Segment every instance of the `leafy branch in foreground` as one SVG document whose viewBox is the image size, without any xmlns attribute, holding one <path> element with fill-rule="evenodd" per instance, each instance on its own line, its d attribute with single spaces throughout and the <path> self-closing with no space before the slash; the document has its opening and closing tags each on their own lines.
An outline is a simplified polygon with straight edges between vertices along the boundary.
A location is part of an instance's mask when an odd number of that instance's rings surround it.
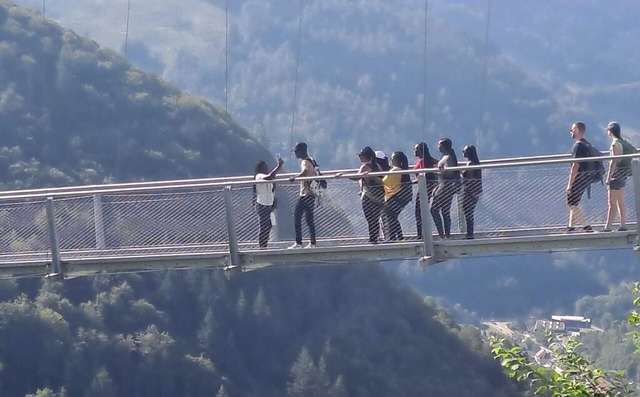
<svg viewBox="0 0 640 397">
<path fill-rule="evenodd" d="M 538 394 L 549 395 L 555 397 L 602 397 L 629 396 L 633 394 L 632 385 L 624 376 L 624 371 L 604 371 L 593 367 L 593 363 L 585 358 L 579 351 L 582 344 L 570 337 L 562 338 L 550 333 L 547 336 L 550 350 L 554 358 L 553 367 L 546 367 L 532 362 L 520 346 L 512 346 L 504 339 L 499 339 L 494 336 L 490 338 L 491 351 L 510 377 L 520 382 L 529 382 L 531 390 Z M 632 289 L 634 295 L 633 304 L 635 308 L 629 315 L 627 320 L 631 326 L 640 327 L 640 283 L 635 282 Z M 640 352 L 640 331 L 635 330 L 629 333 L 636 346 L 636 352 Z"/>
<path fill-rule="evenodd" d="M 554 358 L 554 363 L 552 367 L 547 367 L 531 362 L 531 360 L 520 346 L 510 346 L 506 340 L 491 336 L 490 341 L 493 355 L 500 360 L 501 366 L 506 369 L 509 376 L 519 382 L 527 382 L 535 394 L 541 394 L 556 397 L 601 397 L 630 396 L 633 392 L 630 388 L 630 383 L 625 379 L 622 371 L 605 371 L 593 368 L 592 363 L 588 360 L 578 351 L 582 344 L 570 337 L 562 339 L 552 334 L 547 334 L 549 348 Z"/>
<path fill-rule="evenodd" d="M 554 363 L 552 368 L 533 363 L 520 346 L 511 346 L 505 339 L 501 339 L 491 336 L 490 343 L 494 357 L 500 360 L 502 367 L 506 369 L 509 376 L 519 382 L 528 382 L 535 394 L 543 394 L 555 397 L 600 397 L 629 396 L 633 394 L 631 387 L 632 383 L 625 379 L 623 371 L 604 371 L 593 367 L 593 363 L 587 359 L 578 351 L 583 344 L 570 337 L 562 338 L 548 332 L 548 344 L 554 358 Z M 640 328 L 640 283 L 636 282 L 631 289 L 634 295 L 633 304 L 635 308 L 628 316 L 628 323 L 632 326 Z M 636 346 L 636 352 L 640 352 L 640 330 L 634 330 L 629 333 Z"/>
<path fill-rule="evenodd" d="M 635 296 L 633 300 L 633 304 L 635 308 L 628 316 L 628 323 L 633 326 L 640 327 L 640 314 L 637 309 L 640 308 L 640 282 L 635 282 L 632 288 L 632 291 Z M 633 340 L 636 347 L 636 352 L 640 352 L 640 331 L 634 330 L 629 333 Z"/>
</svg>

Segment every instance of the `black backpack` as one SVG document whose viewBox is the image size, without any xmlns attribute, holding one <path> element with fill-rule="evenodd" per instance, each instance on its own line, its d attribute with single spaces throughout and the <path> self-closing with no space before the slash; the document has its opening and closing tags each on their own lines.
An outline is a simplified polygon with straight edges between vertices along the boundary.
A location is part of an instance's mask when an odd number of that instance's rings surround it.
<svg viewBox="0 0 640 397">
<path fill-rule="evenodd" d="M 585 172 L 588 172 L 590 179 L 591 183 L 603 183 L 603 178 L 605 173 L 605 169 L 602 160 L 586 161 L 586 168 Z M 587 146 L 589 157 L 597 157 L 603 155 L 595 146 L 590 143 L 585 139 L 581 141 Z"/>
</svg>

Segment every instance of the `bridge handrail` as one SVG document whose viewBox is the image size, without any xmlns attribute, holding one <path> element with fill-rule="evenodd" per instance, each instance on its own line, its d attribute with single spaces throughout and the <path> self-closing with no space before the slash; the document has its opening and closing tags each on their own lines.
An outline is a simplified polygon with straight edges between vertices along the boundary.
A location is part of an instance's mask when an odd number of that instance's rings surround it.
<svg viewBox="0 0 640 397">
<path fill-rule="evenodd" d="M 154 191 L 211 188 L 231 186 L 238 187 L 246 187 L 261 183 L 291 183 L 288 177 L 297 175 L 297 173 L 284 173 L 274 180 L 264 181 L 255 181 L 252 176 L 240 176 L 174 180 L 126 183 L 50 188 L 0 192 L 0 200 L 15 200 L 54 197 L 62 197 L 122 193 L 138 193 Z M 606 155 L 584 158 L 574 158 L 564 154 L 557 155 L 535 156 L 524 158 L 492 159 L 485 160 L 479 165 L 462 165 L 455 167 L 448 167 L 447 170 L 460 171 L 475 169 L 491 169 L 540 165 L 551 165 L 598 160 L 622 159 L 626 158 L 640 159 L 640 153 L 623 155 Z M 323 170 L 323 176 L 296 177 L 295 181 L 311 181 L 321 179 L 361 178 L 365 176 L 357 173 L 356 169 Z M 439 173 L 438 168 L 425 168 L 399 171 L 385 171 L 366 174 L 370 176 L 382 176 L 394 174 Z"/>
</svg>

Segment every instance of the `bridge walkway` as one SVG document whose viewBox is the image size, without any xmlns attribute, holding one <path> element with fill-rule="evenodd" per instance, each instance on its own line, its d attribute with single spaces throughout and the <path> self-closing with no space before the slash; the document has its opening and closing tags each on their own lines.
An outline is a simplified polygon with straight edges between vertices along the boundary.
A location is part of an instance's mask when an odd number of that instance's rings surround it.
<svg viewBox="0 0 640 397">
<path fill-rule="evenodd" d="M 424 239 L 417 240 L 413 201 L 401 214 L 400 221 L 406 239 L 400 242 L 368 243 L 368 233 L 359 198 L 360 189 L 358 183 L 347 178 L 355 176 L 354 170 L 327 170 L 322 177 L 328 181 L 328 187 L 316 205 L 315 215 L 318 240 L 317 248 L 287 250 L 293 239 L 293 211 L 297 198 L 300 180 L 289 182 L 286 173 L 275 180 L 278 203 L 275 213 L 276 221 L 268 248 L 261 250 L 257 243 L 258 220 L 252 205 L 254 180 L 251 176 L 84 186 L 0 192 L 0 277 L 55 275 L 67 277 L 103 272 L 136 271 L 151 269 L 204 267 L 226 269 L 250 270 L 273 266 L 298 266 L 324 264 L 347 264 L 352 262 L 376 260 L 412 260 L 425 266 L 456 258 L 521 253 L 637 247 L 640 200 L 640 154 L 633 154 L 633 176 L 628 178 L 625 190 L 628 231 L 601 232 L 606 216 L 606 187 L 596 184 L 591 185 L 591 198 L 582 197 L 581 208 L 596 232 L 566 232 L 568 210 L 565 190 L 571 159 L 564 155 L 488 160 L 482 163 L 484 190 L 475 213 L 476 239 L 464 240 L 465 227 L 460 196 L 452 207 L 453 230 L 452 239 L 440 239 L 434 234 L 427 201 L 421 201 L 425 228 Z M 435 170 L 422 170 L 414 188 L 414 196 L 420 189 L 426 197 L 425 174 Z M 303 219 L 303 237 L 309 235 Z"/>
</svg>

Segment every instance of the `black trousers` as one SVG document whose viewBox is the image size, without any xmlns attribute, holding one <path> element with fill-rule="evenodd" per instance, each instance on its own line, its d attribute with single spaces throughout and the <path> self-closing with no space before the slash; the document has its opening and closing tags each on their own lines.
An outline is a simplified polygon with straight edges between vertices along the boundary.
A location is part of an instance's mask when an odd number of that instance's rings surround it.
<svg viewBox="0 0 640 397">
<path fill-rule="evenodd" d="M 388 232 L 387 238 L 390 240 L 403 240 L 403 235 L 401 225 L 398 219 L 400 213 L 408 203 L 408 200 L 401 198 L 400 194 L 396 194 L 386 201 L 384 207 L 384 211 Z"/>
<path fill-rule="evenodd" d="M 463 195 L 463 211 L 465 219 L 466 225 L 466 237 L 473 237 L 474 233 L 474 216 L 475 210 L 478 200 L 478 196 L 471 194 L 465 191 Z"/>
<path fill-rule="evenodd" d="M 267 206 L 257 203 L 256 204 L 256 209 L 259 219 L 259 228 L 258 239 L 260 247 L 266 247 L 268 242 L 270 232 L 272 228 L 271 216 L 270 215 L 273 210 L 273 206 Z"/>
<path fill-rule="evenodd" d="M 380 232 L 380 228 L 379 219 L 383 209 L 384 203 L 375 201 L 370 198 L 366 195 L 363 195 L 361 202 L 364 215 L 368 225 L 369 237 L 369 242 L 377 243 L 379 239 Z"/>
<path fill-rule="evenodd" d="M 447 181 L 441 186 L 437 190 L 433 197 L 433 201 L 430 210 L 440 237 L 450 237 L 451 227 L 451 220 L 450 211 L 453 198 L 457 190 L 458 185 L 454 182 Z"/>
<path fill-rule="evenodd" d="M 310 236 L 310 244 L 316 244 L 316 234 L 314 218 L 315 197 L 312 195 L 307 196 L 300 196 L 294 211 L 294 224 L 297 244 L 302 244 L 302 226 L 301 222 L 303 213 L 304 213 Z"/>
</svg>

